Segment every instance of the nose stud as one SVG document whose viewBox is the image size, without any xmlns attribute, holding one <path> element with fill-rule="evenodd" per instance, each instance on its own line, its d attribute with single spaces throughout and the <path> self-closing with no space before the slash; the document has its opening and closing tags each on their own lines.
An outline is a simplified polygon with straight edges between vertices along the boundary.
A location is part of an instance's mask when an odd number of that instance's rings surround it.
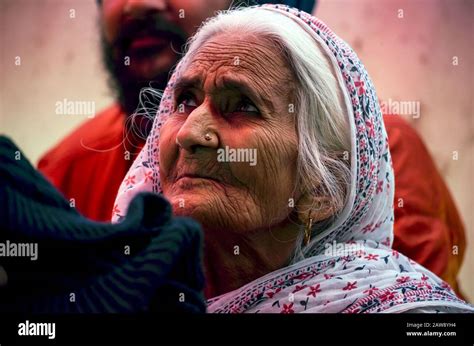
<svg viewBox="0 0 474 346">
<path fill-rule="evenodd" d="M 212 138 L 210 133 L 206 133 L 204 137 L 206 141 L 211 141 Z"/>
</svg>

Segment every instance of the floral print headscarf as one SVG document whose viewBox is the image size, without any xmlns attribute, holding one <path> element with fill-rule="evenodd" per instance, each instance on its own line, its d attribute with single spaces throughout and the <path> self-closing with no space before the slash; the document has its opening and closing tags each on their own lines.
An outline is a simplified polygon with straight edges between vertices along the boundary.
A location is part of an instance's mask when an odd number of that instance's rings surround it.
<svg viewBox="0 0 474 346">
<path fill-rule="evenodd" d="M 391 248 L 393 237 L 393 210 L 394 180 L 387 135 L 375 90 L 366 70 L 353 50 L 321 21 L 302 11 L 282 5 L 264 5 L 245 10 L 258 11 L 268 11 L 291 18 L 317 42 L 329 59 L 336 73 L 336 77 L 344 95 L 344 103 L 348 113 L 351 135 L 351 167 L 352 179 L 348 197 L 343 209 L 331 227 L 320 233 L 312 240 L 313 250 L 306 259 L 268 274 L 238 289 L 208 300 L 208 312 L 279 312 L 284 313 L 307 312 L 338 312 L 357 313 L 423 311 L 474 311 L 474 307 L 457 298 L 449 286 L 434 274 Z M 152 130 L 142 151 L 130 169 L 119 190 L 113 213 L 113 221 L 119 222 L 133 196 L 142 191 L 162 192 L 159 179 L 158 147 L 160 128 L 172 110 L 172 98 L 173 84 L 181 72 L 178 65 L 164 93 Z"/>
</svg>

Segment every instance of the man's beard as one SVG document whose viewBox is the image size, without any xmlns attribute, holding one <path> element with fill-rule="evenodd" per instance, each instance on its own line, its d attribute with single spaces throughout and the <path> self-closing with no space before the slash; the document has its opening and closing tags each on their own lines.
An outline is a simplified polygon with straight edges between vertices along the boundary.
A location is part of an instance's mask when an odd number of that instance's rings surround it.
<svg viewBox="0 0 474 346">
<path fill-rule="evenodd" d="M 114 92 L 118 101 L 128 117 L 132 115 L 136 116 L 136 110 L 140 108 L 140 91 L 145 88 L 152 88 L 156 90 L 163 91 L 167 84 L 171 69 L 174 67 L 180 58 L 180 54 L 176 54 L 176 60 L 169 67 L 157 72 L 152 78 L 144 80 L 133 74 L 131 66 L 135 63 L 135 59 L 151 56 L 154 52 L 144 50 L 133 53 L 129 51 L 132 41 L 139 34 L 147 33 L 147 35 L 159 37 L 162 35 L 169 38 L 169 43 L 175 51 L 180 51 L 185 43 L 187 38 L 183 31 L 178 27 L 156 16 L 150 16 L 140 19 L 135 19 L 126 23 L 121 27 L 116 40 L 112 43 L 108 42 L 103 32 L 101 36 L 101 44 L 103 60 L 104 65 L 109 75 L 109 85 Z M 131 123 L 140 124 L 141 129 L 132 129 L 146 135 L 151 127 L 152 123 L 151 117 L 147 115 L 146 119 L 135 119 Z M 153 93 L 153 99 L 158 104 L 154 105 L 149 104 L 150 95 L 147 95 L 147 106 L 157 110 L 159 100 L 156 96 L 157 93 Z M 145 113 L 150 114 L 149 110 L 145 110 L 141 109 L 139 113 Z M 127 56 L 130 62 L 130 67 L 125 63 Z"/>
</svg>

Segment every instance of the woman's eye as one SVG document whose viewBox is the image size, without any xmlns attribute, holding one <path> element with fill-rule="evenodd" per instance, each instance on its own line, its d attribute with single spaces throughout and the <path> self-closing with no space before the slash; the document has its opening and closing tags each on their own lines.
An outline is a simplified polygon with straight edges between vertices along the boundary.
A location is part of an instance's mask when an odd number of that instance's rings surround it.
<svg viewBox="0 0 474 346">
<path fill-rule="evenodd" d="M 185 113 L 191 108 L 196 108 L 197 106 L 197 102 L 195 97 L 192 93 L 186 92 L 185 92 L 178 97 L 177 102 L 177 107 L 176 111 L 179 113 Z"/>
<path fill-rule="evenodd" d="M 248 113 L 259 113 L 259 110 L 249 99 L 245 98 L 239 103 L 235 111 L 237 112 Z"/>
</svg>

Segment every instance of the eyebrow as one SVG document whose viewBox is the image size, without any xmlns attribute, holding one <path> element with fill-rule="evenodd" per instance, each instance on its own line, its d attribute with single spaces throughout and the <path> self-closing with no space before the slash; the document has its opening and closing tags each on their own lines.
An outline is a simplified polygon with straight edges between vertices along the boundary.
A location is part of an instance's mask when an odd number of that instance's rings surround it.
<svg viewBox="0 0 474 346">
<path fill-rule="evenodd" d="M 251 82 L 246 83 L 242 81 L 242 78 L 237 79 L 231 76 L 225 75 L 219 80 L 217 89 L 237 90 L 241 93 L 248 96 L 252 100 L 257 103 L 262 103 L 272 112 L 274 112 L 273 102 L 269 99 L 264 96 L 259 94 L 252 88 L 247 85 Z M 176 90 L 182 90 L 196 88 L 202 88 L 203 82 L 201 76 L 195 76 L 191 77 L 183 76 L 175 83 L 174 88 Z"/>
<path fill-rule="evenodd" d="M 182 77 L 178 79 L 175 83 L 172 89 L 179 90 L 194 88 L 199 88 L 202 86 L 203 82 L 202 83 L 202 78 L 198 76 L 194 76 L 196 77 Z"/>
</svg>

